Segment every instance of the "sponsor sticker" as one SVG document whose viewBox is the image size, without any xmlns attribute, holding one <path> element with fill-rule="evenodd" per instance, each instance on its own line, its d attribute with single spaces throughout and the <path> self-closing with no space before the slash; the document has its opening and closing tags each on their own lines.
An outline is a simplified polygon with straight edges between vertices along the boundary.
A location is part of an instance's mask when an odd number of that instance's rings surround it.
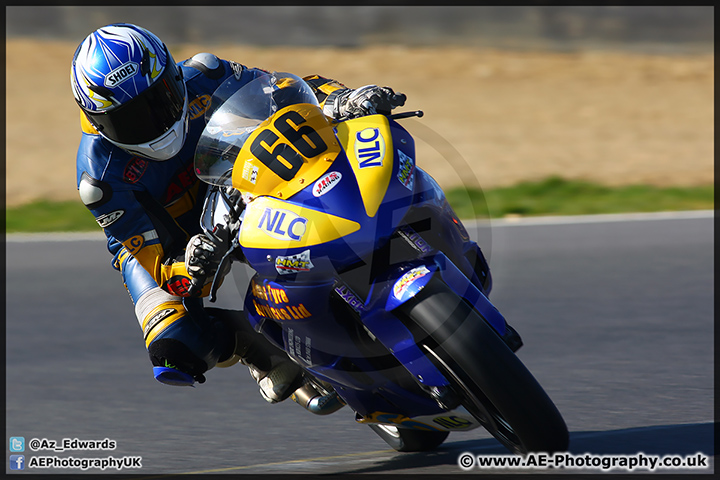
<svg viewBox="0 0 720 480">
<path fill-rule="evenodd" d="M 449 430 L 460 430 L 469 429 L 475 426 L 473 422 L 469 421 L 469 420 L 459 416 L 451 415 L 453 416 L 441 416 L 433 418 L 433 422 Z"/>
<path fill-rule="evenodd" d="M 190 120 L 194 120 L 198 118 L 204 114 L 207 109 L 209 105 L 211 100 L 210 95 L 205 94 L 196 98 L 191 102 L 189 103 L 188 108 L 189 116 Z"/>
<path fill-rule="evenodd" d="M 240 64 L 233 61 L 229 61 L 231 68 L 232 71 L 235 78 L 235 79 L 240 80 L 244 67 Z"/>
<path fill-rule="evenodd" d="M 243 171 L 242 178 L 252 183 L 252 184 L 256 184 L 259 171 L 258 167 L 250 162 L 246 162 L 243 167 Z"/>
<path fill-rule="evenodd" d="M 194 186 L 195 183 L 199 181 L 194 170 L 194 165 L 191 160 L 189 163 L 176 173 L 169 184 L 161 202 L 165 205 L 167 205 L 186 194 L 189 189 Z"/>
<path fill-rule="evenodd" d="M 125 245 L 129 253 L 133 255 L 137 254 L 143 246 L 145 240 L 143 235 L 135 235 L 125 242 Z"/>
<path fill-rule="evenodd" d="M 290 328 L 287 332 L 288 353 L 310 365 L 312 362 L 312 344 L 311 337 L 306 336 L 305 338 L 304 345 L 301 337 L 295 333 L 294 329 Z M 303 353 L 303 346 L 304 348 L 304 356 Z"/>
<path fill-rule="evenodd" d="M 309 318 L 312 316 L 311 312 L 305 307 L 303 303 L 295 304 L 290 304 L 286 291 L 281 287 L 270 285 L 260 285 L 253 281 L 251 285 L 254 298 L 253 305 L 257 314 L 264 317 L 280 321 L 289 320 L 299 320 Z"/>
<path fill-rule="evenodd" d="M 313 194 L 315 197 L 319 197 L 327 193 L 335 187 L 339 183 L 342 178 L 342 173 L 334 171 L 327 174 L 317 181 L 315 183 L 313 187 Z"/>
<path fill-rule="evenodd" d="M 310 271 L 314 266 L 311 261 L 310 256 L 310 250 L 308 249 L 298 254 L 287 256 L 278 256 L 275 260 L 275 267 L 277 272 L 282 275 L 291 274 Z"/>
<path fill-rule="evenodd" d="M 393 294 L 397 299 L 401 300 L 404 294 L 412 284 L 412 283 L 430 273 L 430 270 L 424 266 L 420 266 L 411 270 L 403 275 L 395 284 L 393 287 Z"/>
<path fill-rule="evenodd" d="M 105 228 L 117 221 L 125 212 L 125 210 L 120 209 L 98 217 L 97 216 L 96 220 L 100 227 Z"/>
<path fill-rule="evenodd" d="M 167 318 L 171 315 L 178 312 L 173 308 L 168 308 L 161 310 L 151 317 L 146 324 L 144 331 L 144 336 L 147 337 L 148 333 L 159 323 L 163 320 Z"/>
<path fill-rule="evenodd" d="M 191 283 L 191 279 L 188 277 L 180 275 L 177 275 L 170 278 L 167 282 L 166 287 L 169 292 L 174 295 L 179 296 L 188 296 Z"/>
<path fill-rule="evenodd" d="M 106 75 L 104 82 L 105 86 L 110 88 L 118 86 L 132 77 L 139 71 L 139 65 L 134 62 L 127 62 Z"/>
<path fill-rule="evenodd" d="M 378 128 L 367 128 L 357 132 L 354 147 L 355 156 L 358 160 L 359 164 L 359 168 L 377 167 L 383 165 L 383 161 L 385 154 L 385 141 Z"/>
<path fill-rule="evenodd" d="M 123 180 L 127 183 L 133 184 L 138 182 L 145 172 L 149 162 L 150 161 L 146 159 L 142 159 L 138 157 L 134 157 L 126 164 L 123 175 Z"/>
<path fill-rule="evenodd" d="M 428 253 L 431 249 L 431 248 L 420 235 L 407 225 L 402 225 L 398 230 L 398 234 L 404 238 L 414 249 L 421 253 Z"/>
<path fill-rule="evenodd" d="M 360 314 L 364 309 L 364 305 L 361 299 L 356 296 L 350 289 L 350 288 L 343 284 L 341 284 L 335 287 L 335 292 L 354 310 Z"/>
<path fill-rule="evenodd" d="M 412 191 L 414 186 L 414 177 L 415 163 L 413 159 L 400 150 L 397 150 L 399 165 L 397 177 L 400 182 L 407 188 Z"/>
<path fill-rule="evenodd" d="M 285 240 L 300 241 L 306 231 L 308 219 L 300 216 L 293 212 L 282 209 L 275 209 L 266 207 L 257 226 L 261 230 L 268 235 L 279 240 Z"/>
</svg>

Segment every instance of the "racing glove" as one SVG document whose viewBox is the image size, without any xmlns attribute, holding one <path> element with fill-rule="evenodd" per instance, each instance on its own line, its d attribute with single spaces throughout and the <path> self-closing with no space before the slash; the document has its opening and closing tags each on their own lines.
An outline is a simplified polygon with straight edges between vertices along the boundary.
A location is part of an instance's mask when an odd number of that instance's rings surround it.
<svg viewBox="0 0 720 480">
<path fill-rule="evenodd" d="M 329 95 L 324 104 L 323 113 L 327 116 L 331 117 L 337 120 L 345 120 L 379 113 L 382 114 L 389 114 L 393 108 L 404 105 L 406 97 L 403 93 L 395 93 L 390 87 L 379 87 L 375 85 L 367 85 L 356 89 L 347 89 L 337 90 Z"/>
<path fill-rule="evenodd" d="M 226 250 L 204 234 L 197 234 L 190 239 L 186 247 L 185 254 L 185 262 L 186 270 L 193 280 L 193 284 L 197 285 L 201 287 L 210 282 L 213 278 L 217 270 L 219 264 Z"/>
</svg>

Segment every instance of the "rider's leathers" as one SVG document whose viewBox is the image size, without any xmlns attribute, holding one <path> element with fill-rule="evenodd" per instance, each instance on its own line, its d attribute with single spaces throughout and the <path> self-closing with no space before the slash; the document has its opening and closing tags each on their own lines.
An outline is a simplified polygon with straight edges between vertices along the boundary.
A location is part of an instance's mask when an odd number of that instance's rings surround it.
<svg viewBox="0 0 720 480">
<path fill-rule="evenodd" d="M 233 346 L 224 324 L 209 317 L 198 305 L 201 299 L 187 297 L 190 278 L 183 263 L 185 246 L 192 235 L 200 232 L 200 216 L 206 187 L 193 172 L 193 154 L 205 124 L 204 115 L 214 90 L 233 74 L 243 84 L 268 72 L 221 59 L 209 54 L 199 54 L 179 64 L 187 88 L 189 115 L 187 137 L 180 153 L 165 161 L 154 161 L 131 154 L 105 140 L 81 113 L 82 136 L 77 155 L 77 186 L 82 200 L 106 234 L 108 250 L 113 256 L 112 266 L 121 272 L 124 284 L 131 298 L 153 365 L 176 368 L 196 377 L 232 354 Z M 317 76 L 306 77 L 321 102 L 331 91 L 345 86 L 333 81 Z M 210 292 L 207 284 L 203 296 Z"/>
</svg>

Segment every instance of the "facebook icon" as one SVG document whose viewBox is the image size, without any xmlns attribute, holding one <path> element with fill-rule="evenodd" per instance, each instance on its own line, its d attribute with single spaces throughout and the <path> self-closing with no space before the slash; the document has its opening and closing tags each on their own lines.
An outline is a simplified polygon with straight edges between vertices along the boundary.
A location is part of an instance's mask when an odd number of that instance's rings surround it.
<svg viewBox="0 0 720 480">
<path fill-rule="evenodd" d="M 25 460 L 24 455 L 11 455 L 10 458 L 10 469 L 13 470 L 24 470 L 24 468 Z"/>
</svg>

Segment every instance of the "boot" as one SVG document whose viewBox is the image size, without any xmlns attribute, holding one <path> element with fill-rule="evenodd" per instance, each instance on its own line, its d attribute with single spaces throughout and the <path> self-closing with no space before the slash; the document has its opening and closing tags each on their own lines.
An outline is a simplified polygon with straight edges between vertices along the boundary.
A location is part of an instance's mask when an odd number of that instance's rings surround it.
<svg viewBox="0 0 720 480">
<path fill-rule="evenodd" d="M 207 312 L 211 313 L 213 317 L 224 323 L 234 334 L 234 348 L 230 342 L 227 348 L 232 349 L 232 353 L 226 353 L 216 365 L 221 368 L 228 367 L 240 362 L 248 367 L 251 375 L 255 380 L 260 388 L 260 392 L 264 399 L 270 403 L 278 403 L 290 397 L 294 391 L 303 385 L 303 369 L 291 360 L 285 352 L 274 345 L 261 334 L 252 330 L 241 312 L 210 308 L 206 308 Z"/>
<path fill-rule="evenodd" d="M 272 404 L 280 402 L 288 398 L 302 385 L 303 371 L 300 366 L 288 359 L 273 355 L 271 358 L 272 367 L 269 371 L 265 371 L 252 364 L 247 364 L 250 374 L 257 381 L 261 394 L 266 401 Z"/>
<path fill-rule="evenodd" d="M 237 340 L 235 354 L 240 357 L 240 362 L 248 367 L 251 375 L 259 385 L 261 396 L 271 404 L 280 402 L 291 396 L 293 392 L 303 384 L 303 369 L 291 360 L 286 353 L 273 345 L 261 334 L 254 332 L 238 332 L 236 336 Z"/>
</svg>

